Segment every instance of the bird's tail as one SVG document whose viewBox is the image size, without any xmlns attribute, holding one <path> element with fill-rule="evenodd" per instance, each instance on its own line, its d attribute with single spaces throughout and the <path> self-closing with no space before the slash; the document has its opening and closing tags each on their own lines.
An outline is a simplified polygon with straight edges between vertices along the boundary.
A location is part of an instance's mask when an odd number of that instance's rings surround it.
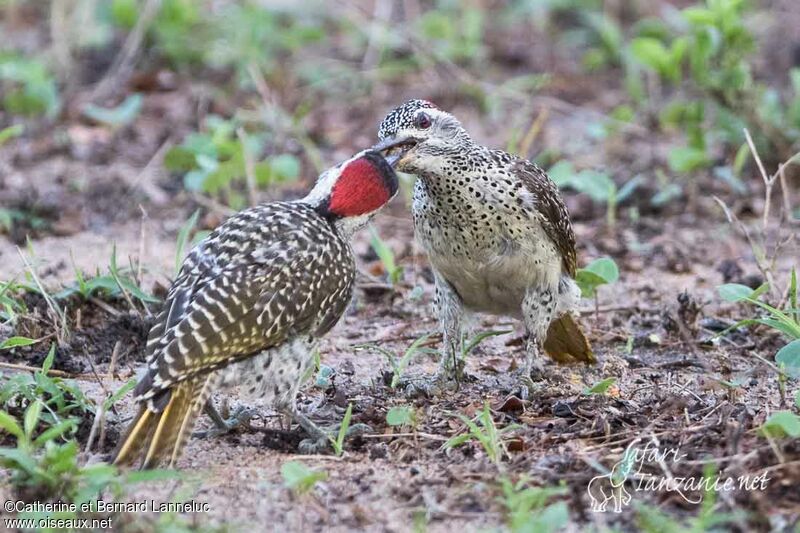
<svg viewBox="0 0 800 533">
<path fill-rule="evenodd" d="M 163 403 L 163 399 L 159 402 L 143 402 L 138 413 L 122 438 L 115 454 L 114 464 L 130 466 L 141 460 L 141 469 L 153 468 L 165 461 L 171 469 L 179 458 L 193 428 L 196 419 L 212 392 L 213 373 L 188 379 L 177 384 L 164 394 L 169 395 L 165 405 L 159 410 L 154 410 L 155 404 Z"/>
<path fill-rule="evenodd" d="M 552 321 L 549 327 L 544 345 L 544 350 L 551 358 L 560 363 L 576 362 L 596 363 L 596 359 L 586 336 L 570 312 L 566 312 L 556 319 Z"/>
</svg>

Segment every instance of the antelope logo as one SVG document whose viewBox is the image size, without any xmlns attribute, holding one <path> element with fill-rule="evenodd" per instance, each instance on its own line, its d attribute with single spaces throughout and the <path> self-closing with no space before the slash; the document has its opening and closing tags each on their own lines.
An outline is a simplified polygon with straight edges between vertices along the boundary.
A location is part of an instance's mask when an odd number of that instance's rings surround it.
<svg viewBox="0 0 800 533">
<path fill-rule="evenodd" d="M 633 497 L 625 487 L 625 483 L 636 461 L 637 451 L 633 446 L 638 439 L 629 445 L 621 459 L 613 467 L 610 473 L 596 476 L 591 479 L 587 487 L 587 492 L 591 501 L 591 508 L 593 512 L 605 512 L 610 501 L 614 503 L 614 512 L 620 513 L 624 505 L 628 505 Z"/>
</svg>

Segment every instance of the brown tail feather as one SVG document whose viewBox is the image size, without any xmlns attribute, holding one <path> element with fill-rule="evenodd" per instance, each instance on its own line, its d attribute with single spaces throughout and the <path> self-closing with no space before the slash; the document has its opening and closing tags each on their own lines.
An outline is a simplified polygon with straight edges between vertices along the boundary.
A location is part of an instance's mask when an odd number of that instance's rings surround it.
<svg viewBox="0 0 800 533">
<path fill-rule="evenodd" d="M 565 313 L 550 324 L 544 344 L 544 350 L 551 358 L 561 363 L 576 362 L 597 363 L 588 340 L 573 316 L 569 313 Z"/>
<path fill-rule="evenodd" d="M 156 412 L 143 405 L 121 441 L 116 453 L 114 464 L 121 465 L 132 465 L 144 458 L 140 468 L 145 469 L 156 467 L 165 460 L 171 469 L 179 458 L 196 420 L 211 392 L 212 375 L 196 377 L 179 383 L 171 389 L 169 401 L 161 412 Z"/>
</svg>

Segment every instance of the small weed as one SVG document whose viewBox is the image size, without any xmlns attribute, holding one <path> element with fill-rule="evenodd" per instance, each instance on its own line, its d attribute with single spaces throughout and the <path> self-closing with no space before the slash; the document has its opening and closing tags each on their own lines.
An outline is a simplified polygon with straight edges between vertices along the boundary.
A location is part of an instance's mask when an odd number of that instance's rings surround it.
<svg viewBox="0 0 800 533">
<path fill-rule="evenodd" d="M 553 498 L 567 495 L 567 490 L 563 488 L 526 487 L 528 480 L 524 475 L 515 484 L 507 477 L 503 477 L 500 481 L 503 494 L 500 500 L 506 510 L 506 522 L 510 531 L 514 533 L 545 533 L 559 530 L 565 527 L 569 520 L 569 512 L 566 502 L 560 501 L 550 503 Z"/>
<path fill-rule="evenodd" d="M 24 126 L 20 124 L 16 125 L 10 126 L 0 130 L 0 147 L 6 143 L 10 140 L 22 135 L 24 131 Z"/>
<path fill-rule="evenodd" d="M 499 467 L 500 462 L 508 453 L 503 436 L 519 427 L 518 425 L 514 424 L 498 429 L 492 417 L 488 402 L 486 402 L 483 409 L 473 420 L 459 414 L 458 416 L 467 427 L 468 432 L 450 438 L 442 447 L 446 449 L 457 447 L 473 440 L 477 441 L 483 448 L 488 458 Z"/>
<path fill-rule="evenodd" d="M 398 386 L 411 359 L 417 353 L 439 353 L 435 350 L 421 346 L 427 341 L 431 334 L 425 334 L 414 341 L 405 351 L 399 361 L 394 353 L 375 344 L 369 343 L 357 346 L 359 347 L 374 350 L 384 355 L 389 362 L 393 370 L 393 374 L 390 386 L 393 390 Z"/>
<path fill-rule="evenodd" d="M 380 260 L 388 277 L 389 282 L 393 285 L 397 284 L 402 278 L 403 272 L 403 268 L 396 264 L 394 253 L 390 247 L 383 241 L 373 226 L 370 226 L 370 232 L 371 236 L 370 241 L 371 246 Z"/>
<path fill-rule="evenodd" d="M 55 80 L 43 62 L 36 59 L 24 58 L 14 53 L 6 52 L 0 52 L 0 92 L 3 96 L 0 103 L 3 109 L 12 114 L 27 116 L 45 115 L 50 118 L 54 117 L 58 112 L 61 105 Z"/>
<path fill-rule="evenodd" d="M 120 104 L 114 108 L 102 108 L 88 103 L 83 110 L 83 115 L 96 122 L 110 127 L 115 130 L 128 125 L 135 121 L 141 111 L 142 103 L 142 95 L 135 93 L 129 96 Z"/>
<path fill-rule="evenodd" d="M 288 461 L 281 466 L 281 472 L 285 486 L 298 495 L 303 495 L 308 493 L 315 487 L 318 482 L 326 480 L 328 476 L 327 472 L 311 469 L 302 463 L 295 461 Z"/>
<path fill-rule="evenodd" d="M 352 414 L 352 403 L 349 403 L 339 428 L 336 438 L 329 437 L 329 439 L 336 455 L 341 456 L 344 451 L 344 442 L 350 425 Z"/>
<path fill-rule="evenodd" d="M 774 329 L 793 340 L 783 347 L 776 355 L 775 360 L 781 371 L 792 377 L 800 377 L 800 324 L 797 305 L 797 273 L 793 269 L 789 289 L 789 301 L 786 308 L 780 309 L 761 300 L 762 296 L 769 290 L 769 284 L 764 284 L 755 289 L 739 284 L 727 284 L 718 287 L 718 293 L 722 299 L 729 302 L 746 303 L 757 307 L 766 312 L 766 316 L 749 318 L 741 320 L 718 335 L 722 336 L 732 330 L 742 326 L 751 325 L 764 325 Z"/>
<path fill-rule="evenodd" d="M 593 298 L 597 301 L 597 289 L 603 285 L 615 283 L 619 278 L 619 271 L 615 262 L 610 258 L 600 258 L 593 261 L 585 267 L 578 270 L 575 280 L 579 287 L 584 298 Z"/>
<path fill-rule="evenodd" d="M 195 210 L 186 222 L 181 228 L 177 236 L 175 259 L 175 276 L 179 273 L 187 252 L 191 246 L 190 245 L 192 241 L 190 237 L 196 227 L 200 212 L 200 210 Z"/>
<path fill-rule="evenodd" d="M 406 405 L 401 405 L 397 406 L 394 406 L 389 409 L 386 416 L 386 421 L 388 425 L 396 427 L 402 427 L 403 426 L 412 428 L 412 429 L 417 427 L 418 423 L 416 410 L 412 406 Z"/>
<path fill-rule="evenodd" d="M 596 383 L 590 387 L 585 387 L 582 393 L 584 395 L 592 395 L 594 394 L 603 395 L 607 394 L 609 390 L 616 382 L 617 378 L 615 377 L 608 377 Z"/>
<path fill-rule="evenodd" d="M 616 226 L 617 212 L 617 206 L 631 195 L 643 180 L 642 176 L 636 176 L 625 183 L 622 187 L 618 187 L 612 178 L 607 173 L 591 170 L 576 171 L 571 162 L 561 161 L 549 169 L 548 174 L 558 187 L 564 188 L 568 187 L 587 195 L 594 201 L 601 204 L 606 204 L 606 223 L 611 230 Z"/>
<path fill-rule="evenodd" d="M 33 403 L 40 402 L 43 410 L 37 417 L 37 422 L 48 428 L 60 426 L 64 420 L 74 417 L 84 420 L 94 413 L 94 407 L 81 390 L 73 381 L 47 375 L 54 361 L 56 346 L 53 344 L 41 368 L 32 374 L 24 373 L 16 373 L 8 377 L 3 377 L 0 387 L 0 406 L 12 416 L 21 416 Z"/>
<path fill-rule="evenodd" d="M 761 431 L 763 435 L 775 438 L 783 438 L 787 437 L 794 438 L 800 438 L 800 416 L 788 411 L 778 411 L 771 414 L 761 427 Z"/>
<path fill-rule="evenodd" d="M 78 447 L 74 439 L 58 444 L 59 440 L 75 430 L 77 424 L 74 419 L 63 420 L 42 431 L 39 426 L 45 404 L 37 399 L 25 409 L 22 426 L 15 417 L 4 411 L 0 411 L 0 426 L 16 439 L 16 448 L 0 448 L 0 462 L 11 473 L 10 482 L 21 495 L 44 500 L 56 497 L 64 501 L 74 501 L 84 495 L 96 494 L 113 480 L 117 474 L 113 466 L 98 464 L 80 468 L 77 463 Z"/>
<path fill-rule="evenodd" d="M 234 209 L 241 209 L 247 205 L 246 193 L 248 172 L 247 158 L 264 152 L 267 139 L 266 135 L 248 134 L 237 135 L 237 130 L 242 132 L 240 123 L 213 115 L 206 118 L 203 132 L 190 134 L 181 145 L 170 149 L 165 156 L 164 166 L 169 170 L 183 174 L 185 188 L 191 191 L 208 193 L 219 197 Z M 294 181 L 300 176 L 300 161 L 292 154 L 278 154 L 252 164 L 253 186 L 264 186 Z"/>
</svg>

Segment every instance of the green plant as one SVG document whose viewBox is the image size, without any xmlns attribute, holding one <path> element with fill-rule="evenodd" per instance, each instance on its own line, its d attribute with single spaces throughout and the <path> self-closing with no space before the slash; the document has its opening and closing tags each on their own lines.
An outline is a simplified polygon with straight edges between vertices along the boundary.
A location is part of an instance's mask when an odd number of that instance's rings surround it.
<svg viewBox="0 0 800 533">
<path fill-rule="evenodd" d="M 327 472 L 311 469 L 302 463 L 295 461 L 287 461 L 281 467 L 281 473 L 287 488 L 300 495 L 306 494 L 314 488 L 318 482 L 323 481 L 328 477 Z"/>
<path fill-rule="evenodd" d="M 416 22 L 416 28 L 418 37 L 436 57 L 459 63 L 476 62 L 485 56 L 483 37 L 485 22 L 485 11 L 472 7 L 465 7 L 458 4 L 441 2 L 438 9 L 426 11 Z"/>
<path fill-rule="evenodd" d="M 10 126 L 0 130 L 0 146 L 1 146 L 10 140 L 22 135 L 24 131 L 24 126 L 20 124 L 16 125 Z"/>
<path fill-rule="evenodd" d="M 761 428 L 761 434 L 775 438 L 782 438 L 786 437 L 795 438 L 800 438 L 800 416 L 789 411 L 778 411 L 771 414 L 769 418 L 764 423 Z"/>
<path fill-rule="evenodd" d="M 336 455 L 341 456 L 344 451 L 344 442 L 347 435 L 351 420 L 352 414 L 352 403 L 349 403 L 339 428 L 336 438 L 329 437 L 329 439 Z"/>
<path fill-rule="evenodd" d="M 550 502 L 556 497 L 565 496 L 567 492 L 566 488 L 546 487 L 534 487 L 526 486 L 529 482 L 528 477 L 522 476 L 515 484 L 507 477 L 500 478 L 502 497 L 500 501 L 506 509 L 506 522 L 510 531 L 514 533 L 544 533 L 557 531 L 565 527 L 569 520 L 569 512 L 566 502 L 562 501 Z"/>
<path fill-rule="evenodd" d="M 17 297 L 18 293 L 26 290 L 26 287 L 13 281 L 0 282 L 0 319 L 4 323 L 15 324 L 17 317 L 21 314 L 26 314 L 28 310 L 24 300 Z"/>
<path fill-rule="evenodd" d="M 78 294 L 84 300 L 96 296 L 111 298 L 123 297 L 127 299 L 135 298 L 144 304 L 151 303 L 159 303 L 160 300 L 144 291 L 135 278 L 133 269 L 117 267 L 116 247 L 113 246 L 108 269 L 109 275 L 99 275 L 99 269 L 95 276 L 87 279 L 79 269 L 74 267 L 75 281 L 53 295 L 56 300 L 64 300 Z"/>
<path fill-rule="evenodd" d="M 488 402 L 486 402 L 482 411 L 473 419 L 468 418 L 461 414 L 457 415 L 467 427 L 468 432 L 452 437 L 442 446 L 446 449 L 457 447 L 474 440 L 481 445 L 489 459 L 498 466 L 503 457 L 508 454 L 504 438 L 505 434 L 519 428 L 515 423 L 498 429 L 494 422 Z"/>
<path fill-rule="evenodd" d="M 39 425 L 44 405 L 41 401 L 36 400 L 25 409 L 22 426 L 15 418 L 5 411 L 0 411 L 0 426 L 16 440 L 16 448 L 0 448 L 0 460 L 4 468 L 8 469 L 11 474 L 11 484 L 21 493 L 43 499 L 57 497 L 63 500 L 83 502 L 111 482 L 116 475 L 115 467 L 104 464 L 98 464 L 80 468 L 77 463 L 78 447 L 74 439 L 60 444 L 57 441 L 75 429 L 76 423 L 74 419 L 63 420 L 39 433 Z"/>
<path fill-rule="evenodd" d="M 40 369 L 32 373 L 15 373 L 8 377 L 0 375 L 2 382 L 0 386 L 0 406 L 11 416 L 19 416 L 35 402 L 41 403 L 42 412 L 37 414 L 37 423 L 47 427 L 58 427 L 67 419 L 87 420 L 96 410 L 75 382 L 57 377 L 51 377 L 47 374 L 52 367 L 56 352 L 56 347 L 53 343 Z"/>
<path fill-rule="evenodd" d="M 188 249 L 191 242 L 190 236 L 196 227 L 200 212 L 199 208 L 193 212 L 193 213 L 179 231 L 177 236 L 175 258 L 175 267 L 174 274 L 178 274 L 185 258 Z"/>
<path fill-rule="evenodd" d="M 587 195 L 595 202 L 606 205 L 606 222 L 609 228 L 613 229 L 616 224 L 618 204 L 630 196 L 644 179 L 640 176 L 636 176 L 625 183 L 622 187 L 618 187 L 612 178 L 606 173 L 587 169 L 577 173 L 574 167 L 569 161 L 562 160 L 554 165 L 549 169 L 548 174 L 558 187 L 564 188 L 568 187 Z"/>
<path fill-rule="evenodd" d="M 412 406 L 406 405 L 392 406 L 387 412 L 386 419 L 387 424 L 391 426 L 404 426 L 414 428 L 416 427 L 418 423 L 416 410 Z"/>
<path fill-rule="evenodd" d="M 596 383 L 590 387 L 585 387 L 582 393 L 584 395 L 591 395 L 596 394 L 603 395 L 607 393 L 611 386 L 615 384 L 617 379 L 616 377 L 608 377 Z"/>
<path fill-rule="evenodd" d="M 800 308 L 798 308 L 798 287 L 796 271 L 793 269 L 790 280 L 789 289 L 789 299 L 786 308 L 780 309 L 761 300 L 762 296 L 769 290 L 769 284 L 766 283 L 755 289 L 739 284 L 726 284 L 718 287 L 718 292 L 721 298 L 729 302 L 746 303 L 757 307 L 766 312 L 766 316 L 742 319 L 719 335 L 724 335 L 730 330 L 747 325 L 765 325 L 778 331 L 788 338 L 793 339 L 776 354 L 775 360 L 781 371 L 793 377 L 800 377 Z"/>
<path fill-rule="evenodd" d="M 180 145 L 169 150 L 165 156 L 164 165 L 168 170 L 183 174 L 185 188 L 191 191 L 220 195 L 233 209 L 240 209 L 246 205 L 245 188 L 251 186 L 263 186 L 294 181 L 300 174 L 300 163 L 295 156 L 288 154 L 278 154 L 257 162 L 253 161 L 251 174 L 252 184 L 248 185 L 249 158 L 255 158 L 265 150 L 267 140 L 265 134 L 245 134 L 238 122 L 211 115 L 205 121 L 203 131 L 190 134 Z"/>
<path fill-rule="evenodd" d="M 597 289 L 602 285 L 615 283 L 619 278 L 619 271 L 615 262 L 610 258 L 598 258 L 584 268 L 578 269 L 575 280 L 579 287 L 584 298 L 593 298 L 597 299 Z"/>
<path fill-rule="evenodd" d="M 53 118 L 58 112 L 60 108 L 60 101 L 55 80 L 43 62 L 35 59 L 22 57 L 13 52 L 0 52 L 0 88 L 3 94 L 1 107 L 11 114 L 30 116 L 45 115 L 49 118 Z"/>
<path fill-rule="evenodd" d="M 374 226 L 370 226 L 370 245 L 380 260 L 386 272 L 389 282 L 393 285 L 397 284 L 402 278 L 403 272 L 403 268 L 396 264 L 394 253 L 390 247 L 382 240 Z"/>
<path fill-rule="evenodd" d="M 135 93 L 128 96 L 124 101 L 114 108 L 104 108 L 91 104 L 87 104 L 83 109 L 83 115 L 94 121 L 111 127 L 115 129 L 131 124 L 138 116 L 140 112 L 142 104 L 142 98 L 141 94 Z"/>
<path fill-rule="evenodd" d="M 435 350 L 421 346 L 427 341 L 431 335 L 430 333 L 418 337 L 405 351 L 398 361 L 395 353 L 373 343 L 358 345 L 359 348 L 365 348 L 377 351 L 385 356 L 389 362 L 392 368 L 393 374 L 390 386 L 393 390 L 398 386 L 411 359 L 417 353 L 439 353 Z"/>
</svg>

